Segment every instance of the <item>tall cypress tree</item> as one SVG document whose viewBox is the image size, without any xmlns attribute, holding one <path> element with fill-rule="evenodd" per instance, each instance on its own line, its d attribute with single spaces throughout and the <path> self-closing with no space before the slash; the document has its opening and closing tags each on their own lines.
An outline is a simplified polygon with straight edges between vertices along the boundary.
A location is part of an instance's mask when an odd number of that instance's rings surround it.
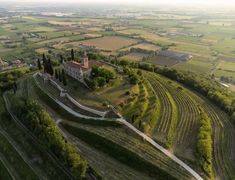
<svg viewBox="0 0 235 180">
<path fill-rule="evenodd" d="M 58 79 L 58 71 L 59 70 L 55 69 L 55 78 Z"/>
<path fill-rule="evenodd" d="M 53 76 L 54 73 L 52 65 L 50 58 L 49 57 L 47 64 L 48 64 L 47 67 L 48 65 L 47 69 L 47 73 L 48 73 Z"/>
<path fill-rule="evenodd" d="M 59 69 L 58 74 L 59 82 L 62 82 L 61 73 Z"/>
<path fill-rule="evenodd" d="M 74 49 L 71 49 L 71 59 L 73 62 L 75 58 L 74 57 Z"/>
<path fill-rule="evenodd" d="M 64 60 L 63 55 L 60 55 L 60 64 L 63 64 Z"/>
<path fill-rule="evenodd" d="M 42 68 L 41 63 L 39 58 L 37 61 L 38 65 L 38 69 L 41 70 Z"/>
<path fill-rule="evenodd" d="M 63 68 L 62 73 L 62 77 L 63 85 L 66 86 L 67 84 L 66 76 Z"/>
<path fill-rule="evenodd" d="M 43 57 L 42 58 L 43 62 L 44 72 L 47 72 L 47 60 L 44 53 L 43 52 Z"/>
</svg>

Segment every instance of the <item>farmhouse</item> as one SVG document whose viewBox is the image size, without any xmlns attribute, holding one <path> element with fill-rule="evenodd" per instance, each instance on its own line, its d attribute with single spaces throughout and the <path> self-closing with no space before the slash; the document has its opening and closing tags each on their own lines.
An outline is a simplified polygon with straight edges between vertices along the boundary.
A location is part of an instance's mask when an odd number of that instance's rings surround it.
<svg viewBox="0 0 235 180">
<path fill-rule="evenodd" d="M 91 73 L 92 67 L 97 66 L 103 66 L 103 63 L 93 60 L 89 60 L 86 54 L 86 52 L 83 58 L 82 57 L 81 63 L 80 63 L 73 61 L 65 62 L 64 65 L 65 73 L 70 76 L 84 83 L 84 78 L 89 77 Z"/>
<path fill-rule="evenodd" d="M 174 59 L 181 61 L 186 61 L 192 58 L 192 55 L 184 53 L 172 51 L 166 50 L 162 50 L 164 51 L 160 51 L 159 54 L 160 56 L 167 57 L 173 59 Z"/>
</svg>

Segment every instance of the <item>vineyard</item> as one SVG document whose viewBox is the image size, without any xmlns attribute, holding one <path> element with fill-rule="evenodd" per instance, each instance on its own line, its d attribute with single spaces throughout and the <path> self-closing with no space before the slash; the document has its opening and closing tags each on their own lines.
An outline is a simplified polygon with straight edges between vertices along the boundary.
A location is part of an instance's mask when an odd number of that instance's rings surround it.
<svg viewBox="0 0 235 180">
<path fill-rule="evenodd" d="M 199 129 L 201 122 L 201 108 L 207 114 L 212 127 L 211 134 L 212 141 L 211 148 L 207 153 L 212 155 L 212 164 L 209 163 L 214 172 L 214 177 L 220 177 L 223 179 L 230 179 L 234 178 L 235 172 L 234 164 L 235 160 L 234 156 L 235 144 L 233 139 L 235 136 L 235 132 L 234 128 L 226 114 L 219 109 L 205 98 L 191 90 L 186 88 L 178 83 L 154 73 L 142 71 L 141 83 L 139 83 L 139 93 L 134 99 L 124 107 L 124 117 L 131 122 L 138 128 L 143 131 L 154 139 L 159 143 L 172 150 L 176 155 L 190 164 L 197 170 L 200 172 L 204 171 L 209 176 L 213 176 L 208 167 L 198 166 L 198 155 L 197 148 L 199 140 Z"/>
<path fill-rule="evenodd" d="M 169 147 L 171 147 L 176 154 L 183 159 L 195 164 L 196 160 L 196 153 L 197 137 L 200 120 L 200 108 L 204 109 L 211 120 L 212 128 L 212 138 L 213 142 L 212 146 L 213 152 L 213 168 L 215 175 L 224 179 L 233 179 L 235 170 L 234 165 L 234 153 L 235 147 L 233 139 L 235 136 L 235 132 L 234 128 L 226 114 L 220 110 L 207 100 L 199 95 L 177 83 L 154 73 L 144 72 L 144 77 L 151 85 L 160 101 L 160 115 L 155 120 L 156 125 L 151 134 L 152 137 Z"/>
<path fill-rule="evenodd" d="M 83 152 L 82 154 L 87 158 L 89 163 L 100 173 L 106 178 L 111 177 L 109 173 L 104 173 L 104 169 L 110 172 L 115 173 L 119 172 L 116 178 L 133 179 L 154 179 L 154 174 L 158 176 L 162 179 L 161 175 L 167 176 L 169 172 L 169 179 L 192 179 L 191 175 L 184 169 L 167 157 L 162 155 L 163 154 L 127 128 L 119 124 L 109 124 L 97 123 L 83 119 L 77 119 L 72 116 L 65 116 L 63 112 L 57 113 L 56 112 L 57 107 L 52 107 L 50 103 L 44 101 L 38 94 L 35 86 L 29 90 L 33 92 L 28 95 L 41 103 L 44 103 L 51 108 L 49 112 L 55 119 L 60 119 L 60 127 L 67 136 L 71 136 L 72 141 L 76 144 L 79 149 L 88 151 L 87 153 Z M 97 141 L 90 144 L 90 139 L 86 139 L 87 136 L 83 137 L 80 132 L 87 133 L 94 138 L 91 139 L 97 138 L 101 139 L 103 143 L 109 142 L 106 144 L 102 144 L 103 149 Z M 122 158 L 124 156 L 131 158 L 138 162 L 138 166 L 129 162 Z M 147 90 L 150 86 L 142 92 L 147 97 L 155 97 L 153 92 L 147 95 Z M 120 149 L 121 156 L 113 155 L 112 152 L 116 152 L 116 148 Z M 151 170 L 141 169 L 142 165 L 149 166 Z M 150 106 L 146 105 L 146 108 L 144 112 L 150 112 Z M 99 158 L 107 156 L 107 162 L 101 161 L 103 160 Z M 111 147 L 108 144 L 113 143 Z M 168 173 L 164 175 L 165 171 Z M 151 98 L 147 98 L 150 100 L 151 103 Z M 23 82 L 27 84 L 27 81 Z M 118 166 L 119 170 L 116 169 Z M 30 82 L 29 78 L 28 82 Z"/>
<path fill-rule="evenodd" d="M 154 73 L 142 71 L 141 82 L 137 84 L 138 89 L 129 102 L 122 107 L 122 115 L 137 128 L 153 138 L 157 142 L 169 149 L 181 159 L 186 162 L 204 177 L 205 179 L 211 176 L 218 177 L 222 179 L 233 179 L 235 167 L 234 163 L 235 159 L 234 154 L 235 144 L 233 141 L 235 134 L 234 128 L 226 114 L 220 110 L 210 102 L 200 95 L 174 81 Z M 151 146 L 125 127 L 118 125 L 99 125 L 90 121 L 75 118 L 62 114 L 56 114 L 56 109 L 39 96 L 37 91 L 29 86 L 34 80 L 32 78 L 25 78 L 19 85 L 21 90 L 16 93 L 35 98 L 39 102 L 49 107 L 51 115 L 55 118 L 60 120 L 60 128 L 74 141 L 78 148 L 87 151 L 82 153 L 99 173 L 108 178 L 110 178 L 109 174 L 104 174 L 102 170 L 107 169 L 111 173 L 118 173 L 117 178 L 123 178 L 132 177 L 132 179 L 150 179 L 160 171 L 167 172 L 176 178 L 181 179 L 186 179 L 191 178 L 187 172 L 176 164 L 172 162 Z M 208 117 L 212 128 L 211 132 L 212 144 L 211 142 L 212 149 L 211 153 L 212 157 L 212 164 L 208 162 L 207 167 L 197 161 L 200 156 L 197 151 L 201 124 L 201 109 Z M 53 86 L 41 78 L 37 76 L 36 80 L 42 88 L 54 98 L 59 100 L 79 113 L 93 117 L 97 116 L 76 108 L 68 101 L 60 96 L 59 91 Z M 151 171 L 144 170 L 137 166 L 139 163 L 147 167 L 151 167 Z M 100 164 L 101 158 L 108 155 L 107 163 Z M 136 163 L 132 164 L 124 159 L 132 158 Z M 115 167 L 119 167 L 119 171 L 114 171 Z M 213 173 L 210 173 L 210 169 L 213 169 Z M 149 174 L 145 178 L 143 174 Z M 26 89 L 31 89 L 31 93 Z M 95 138 L 98 143 L 94 143 Z M 125 158 L 120 160 L 120 156 Z"/>
</svg>

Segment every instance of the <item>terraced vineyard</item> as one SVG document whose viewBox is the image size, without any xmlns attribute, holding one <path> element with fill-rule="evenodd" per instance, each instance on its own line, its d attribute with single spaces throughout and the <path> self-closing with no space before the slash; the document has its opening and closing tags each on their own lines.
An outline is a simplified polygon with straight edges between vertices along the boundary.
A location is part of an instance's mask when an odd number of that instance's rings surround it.
<svg viewBox="0 0 235 180">
<path fill-rule="evenodd" d="M 234 139 L 235 135 L 235 131 L 234 127 L 229 120 L 229 119 L 226 114 L 216 107 L 203 97 L 199 96 L 192 92 L 190 92 L 190 95 L 205 109 L 212 121 L 213 131 L 213 159 L 214 159 L 213 163 L 215 174 L 224 179 L 233 179 L 235 176 L 235 154 L 234 156 L 235 148 L 235 144 Z"/>
<path fill-rule="evenodd" d="M 175 128 L 177 124 L 178 116 L 178 110 L 174 101 L 171 95 L 167 89 L 153 76 L 146 73 L 147 74 L 144 74 L 158 96 L 161 104 L 161 110 L 160 117 L 157 123 L 157 125 L 153 132 L 152 136 L 158 141 L 164 144 L 168 147 L 170 147 L 172 143 L 174 134 Z"/>
<path fill-rule="evenodd" d="M 234 154 L 235 144 L 233 140 L 235 136 L 235 131 L 226 114 L 213 105 L 203 97 L 175 82 L 154 73 L 143 71 L 143 82 L 138 84 L 139 88 L 138 94 L 124 109 L 124 116 L 135 126 L 147 134 L 168 147 L 181 159 L 185 161 L 198 172 L 205 174 L 197 165 L 196 150 L 198 132 L 200 121 L 200 109 L 202 108 L 209 116 L 212 121 L 213 130 L 212 134 L 213 142 L 213 168 L 215 176 L 224 179 L 232 179 L 234 176 L 235 162 Z M 109 153 L 113 151 L 108 147 L 100 150 L 100 145 L 93 145 L 85 135 L 82 139 L 82 133 L 88 134 L 105 142 L 114 143 L 113 145 L 119 147 L 124 148 L 138 156 L 147 163 L 151 162 L 154 168 L 159 167 L 179 179 L 188 179 L 192 177 L 183 169 L 173 162 L 140 138 L 137 138 L 136 135 L 125 127 L 89 124 L 90 122 L 83 123 L 82 120 L 74 121 L 74 118 L 70 118 L 61 114 L 57 114 L 53 107 L 49 107 L 51 115 L 56 119 L 60 119 L 60 126 L 66 134 L 66 136 L 70 136 L 78 148 L 88 152 L 89 156 L 84 152 L 82 153 L 95 168 L 105 177 L 109 177 L 107 174 L 103 173 L 103 169 L 109 169 L 109 172 L 115 173 L 114 168 L 116 166 L 120 168 L 119 174 L 118 178 L 123 178 L 128 179 L 126 174 L 120 173 L 128 169 L 130 179 L 151 179 L 151 176 L 143 178 L 143 174 L 149 174 L 149 172 L 143 171 L 137 177 L 136 174 L 139 169 L 128 162 L 118 158 Z M 24 94 L 50 106 L 49 104 L 39 97 L 35 98 L 37 91 L 29 85 L 34 80 L 30 77 L 25 79 L 18 85 L 22 91 L 16 92 L 22 95 Z M 55 98 L 60 99 L 63 103 L 70 104 L 66 102 L 59 96 L 59 91 L 51 85 L 45 84 L 42 79 L 37 77 L 37 80 L 43 88 Z M 98 160 L 96 156 L 104 157 L 108 155 L 108 163 L 103 165 L 93 162 Z M 91 115 L 87 112 L 81 112 L 87 115 Z M 69 105 L 73 109 L 77 109 Z"/>
<path fill-rule="evenodd" d="M 126 128 L 118 126 L 102 126 L 102 124 L 97 126 L 85 122 L 86 120 L 80 120 L 75 122 L 70 120 L 70 118 L 55 113 L 54 110 L 50 110 L 50 112 L 54 118 L 59 119 L 63 126 L 62 127 L 68 130 L 69 134 L 74 132 L 66 128 L 72 127 L 85 130 L 93 133 L 114 143 L 122 146 L 129 150 L 133 153 L 141 157 L 144 161 L 153 163 L 154 166 L 159 167 L 165 171 L 168 172 L 178 178 L 183 179 L 191 179 L 192 177 L 181 167 L 165 156 L 162 155 L 159 151 L 154 148 L 149 144 L 144 142 L 141 138 Z M 96 151 L 92 145 L 87 145 L 86 142 L 81 141 L 78 136 L 75 142 L 79 148 L 89 150 L 90 155 L 93 156 Z M 112 164 L 109 165 L 110 171 L 112 171 L 113 165 L 111 165 L 116 163 L 116 166 L 120 166 L 121 170 L 123 167 L 121 166 L 126 166 L 123 162 L 119 160 L 115 158 L 115 161 L 111 160 L 107 161 Z M 95 158 L 89 157 L 90 162 L 97 168 L 97 162 L 93 162 Z M 139 177 L 134 179 L 150 179 L 152 178 L 147 176 L 143 178 L 140 174 Z M 37 93 L 32 92 L 29 96 L 33 96 Z M 108 177 L 108 175 L 105 175 L 101 170 L 101 174 L 105 176 L 103 177 Z M 129 173 L 134 173 L 132 167 Z M 124 177 L 122 173 L 118 177 Z M 130 174 L 130 177 L 134 177 L 134 174 Z M 99 166 L 98 170 L 103 167 Z M 65 128 L 64 125 L 68 125 Z M 79 122 L 84 121 L 84 123 Z M 106 164 L 101 166 L 106 166 Z M 126 175 L 125 178 L 130 179 L 126 177 Z M 38 98 L 33 97 L 36 99 Z M 125 172 L 125 170 L 122 171 Z M 34 87 L 32 90 L 33 91 Z"/>
<path fill-rule="evenodd" d="M 114 127 L 99 128 L 91 127 L 86 125 L 86 126 L 79 124 L 71 122 L 63 122 L 62 125 L 66 130 L 79 138 L 79 134 L 75 134 L 81 128 L 93 133 L 106 139 L 114 143 L 116 143 L 124 147 L 129 150 L 133 153 L 136 154 L 147 161 L 150 162 L 156 166 L 157 165 L 167 172 L 168 172 L 178 178 L 183 179 L 191 178 L 183 169 L 175 164 L 176 163 L 171 162 L 172 164 L 170 165 L 170 160 L 160 155 L 158 151 L 152 147 L 147 144 L 149 143 L 145 143 L 140 139 L 136 137 L 135 139 L 135 134 L 134 134 L 124 127 L 120 127 L 112 128 Z M 179 171 L 177 172 L 178 167 Z"/>
<path fill-rule="evenodd" d="M 190 90 L 187 89 L 179 84 L 161 76 L 153 73 L 144 72 L 144 76 L 150 83 L 158 95 L 160 100 L 162 104 L 160 120 L 159 118 L 156 128 L 153 132 L 152 136 L 157 138 L 158 142 L 159 141 L 166 143 L 155 134 L 165 133 L 162 129 L 163 125 L 168 123 L 168 127 L 172 126 L 172 110 L 175 104 L 176 111 L 178 114 L 178 118 L 176 126 L 174 139 L 173 142 L 173 149 L 176 154 L 183 159 L 189 160 L 194 163 L 195 159 L 196 145 L 197 140 L 197 136 L 199 125 L 199 120 L 200 116 L 199 111 L 199 107 L 203 108 L 209 116 L 212 121 L 213 131 L 212 130 L 213 144 L 213 167 L 215 174 L 215 176 L 224 179 L 234 179 L 235 170 L 234 165 L 235 159 L 234 157 L 235 145 L 234 141 L 235 133 L 234 127 L 229 120 L 226 114 L 213 105 L 213 104 L 204 98 Z"/>
<path fill-rule="evenodd" d="M 183 158 L 194 161 L 195 160 L 194 155 L 196 147 L 197 135 L 198 130 L 199 126 L 199 119 L 200 117 L 198 105 L 192 97 L 188 94 L 188 90 L 184 88 L 178 84 L 170 80 L 163 77 L 157 76 L 159 75 L 154 75 L 154 78 L 160 82 L 163 86 L 165 86 L 168 91 L 171 95 L 178 109 L 178 122 L 177 124 L 176 131 L 173 144 L 175 153 L 179 155 L 180 157 L 183 153 Z"/>
<path fill-rule="evenodd" d="M 145 133 L 150 134 L 153 129 L 155 126 L 157 121 L 155 120 L 158 118 L 160 111 L 160 101 L 157 100 L 157 96 L 148 81 L 144 81 L 144 83 L 140 83 L 139 86 L 139 93 L 137 97 L 123 108 L 123 114 L 125 118 L 131 122 L 137 127 L 144 131 Z M 136 111 L 137 108 L 140 111 Z"/>
</svg>

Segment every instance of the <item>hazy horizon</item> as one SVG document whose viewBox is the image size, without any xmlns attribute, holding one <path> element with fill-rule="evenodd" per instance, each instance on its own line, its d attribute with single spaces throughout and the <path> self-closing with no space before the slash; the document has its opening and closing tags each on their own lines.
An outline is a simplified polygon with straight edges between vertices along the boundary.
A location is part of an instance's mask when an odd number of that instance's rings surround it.
<svg viewBox="0 0 235 180">
<path fill-rule="evenodd" d="M 50 0 L 50 2 L 47 1 L 49 0 L 0 0 L 0 2 L 7 3 L 43 3 L 41 2 L 48 4 L 56 3 L 65 4 L 75 3 L 79 4 L 97 3 L 104 4 L 118 4 L 139 5 L 137 4 L 145 5 L 160 4 L 179 5 L 192 5 L 196 4 L 200 5 L 201 4 L 214 6 L 221 5 L 231 6 L 235 6 L 235 1 L 233 0 L 222 0 L 224 1 L 218 0 L 164 0 L 164 2 L 163 2 L 159 0 L 116 0 L 69 0 L 71 1 L 63 0 Z"/>
</svg>

